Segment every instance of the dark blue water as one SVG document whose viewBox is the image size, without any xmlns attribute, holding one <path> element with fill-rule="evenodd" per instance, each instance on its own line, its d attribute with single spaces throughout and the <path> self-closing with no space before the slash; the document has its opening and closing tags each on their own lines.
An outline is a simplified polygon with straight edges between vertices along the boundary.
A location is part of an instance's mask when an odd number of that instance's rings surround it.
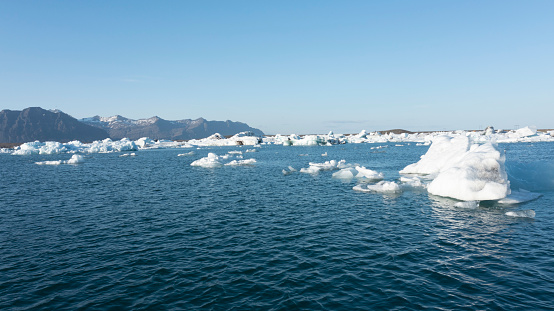
<svg viewBox="0 0 554 311">
<path fill-rule="evenodd" d="M 176 157 L 184 150 L 154 150 L 137 152 L 138 156 L 122 158 L 117 154 L 87 154 L 85 163 L 78 165 L 38 166 L 35 161 L 69 159 L 70 155 L 16 156 L 0 154 L 0 310 L 117 310 L 122 309 L 183 310 L 308 310 L 429 309 L 441 310 L 512 309 L 554 309 L 554 190 L 548 169 L 554 161 L 554 143 L 501 145 L 506 151 L 509 175 L 519 187 L 525 186 L 544 195 L 539 199 L 519 206 L 503 207 L 491 203 L 473 210 L 455 208 L 452 200 L 431 196 L 423 190 L 390 195 L 353 192 L 354 181 L 347 182 L 331 178 L 331 171 L 313 175 L 295 173 L 284 177 L 280 171 L 290 165 L 298 169 L 309 166 L 307 162 L 344 159 L 385 173 L 387 181 L 397 179 L 399 169 L 418 160 L 428 147 L 409 146 L 384 148 L 372 154 L 371 145 L 344 145 L 329 147 L 297 147 L 263 146 L 258 152 L 243 154 L 258 160 L 254 167 L 225 167 L 210 169 L 189 166 L 191 162 L 212 152 L 222 155 L 229 151 L 247 149 L 225 147 L 199 150 L 191 157 Z M 536 219 L 507 217 L 506 210 L 535 209 Z"/>
</svg>

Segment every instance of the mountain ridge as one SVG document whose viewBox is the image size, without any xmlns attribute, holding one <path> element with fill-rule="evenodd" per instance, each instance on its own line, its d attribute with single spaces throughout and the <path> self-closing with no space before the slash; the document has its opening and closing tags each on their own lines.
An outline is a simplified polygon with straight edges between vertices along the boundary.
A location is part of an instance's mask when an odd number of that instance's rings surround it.
<svg viewBox="0 0 554 311">
<path fill-rule="evenodd" d="M 169 121 L 156 116 L 150 118 L 134 120 L 118 115 L 107 117 L 96 116 L 79 120 L 59 110 L 48 110 L 38 107 L 29 107 L 20 111 L 5 109 L 0 112 L 0 143 L 7 144 L 18 144 L 37 140 L 42 141 L 52 141 L 65 142 L 75 140 L 86 142 L 108 138 L 116 140 L 127 138 L 134 140 L 144 137 L 155 139 L 186 140 L 204 138 L 217 133 L 225 136 L 247 131 L 252 132 L 256 135 L 263 136 L 264 134 L 261 130 L 253 128 L 242 122 L 224 121 L 208 121 L 204 118 Z"/>
<path fill-rule="evenodd" d="M 46 110 L 39 107 L 30 107 L 20 111 L 4 109 L 0 113 L 0 143 L 23 143 L 37 140 L 44 141 L 53 141 L 66 142 L 74 140 L 79 140 L 83 142 L 91 142 L 97 140 L 101 140 L 109 137 L 109 134 L 104 130 L 87 125 L 68 115 L 58 110 Z"/>
<path fill-rule="evenodd" d="M 175 120 L 166 120 L 156 116 L 145 119 L 131 119 L 118 115 L 108 117 L 95 116 L 78 120 L 86 124 L 106 130 L 112 139 L 120 139 L 125 137 L 133 140 L 143 137 L 148 137 L 152 139 L 162 139 L 181 140 L 200 139 L 218 133 L 224 136 L 236 134 L 240 132 L 249 131 L 259 136 L 265 135 L 261 130 L 249 126 L 245 123 L 232 121 L 228 120 L 224 121 L 208 121 L 204 118 Z"/>
</svg>

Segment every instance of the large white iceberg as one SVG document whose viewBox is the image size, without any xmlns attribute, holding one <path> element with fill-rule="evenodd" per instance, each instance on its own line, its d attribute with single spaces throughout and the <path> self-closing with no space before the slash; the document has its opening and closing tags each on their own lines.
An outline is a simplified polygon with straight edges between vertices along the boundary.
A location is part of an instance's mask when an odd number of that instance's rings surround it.
<svg viewBox="0 0 554 311">
<path fill-rule="evenodd" d="M 450 137 L 445 136 L 436 138 L 426 154 L 422 157 L 420 161 L 405 168 L 400 173 L 430 174 L 433 180 L 428 187 L 429 193 L 437 195 L 465 201 L 498 200 L 504 198 L 510 193 L 509 183 L 504 165 L 505 157 L 489 142 L 481 145 L 477 144 L 471 144 L 468 137 L 464 136 Z"/>
</svg>

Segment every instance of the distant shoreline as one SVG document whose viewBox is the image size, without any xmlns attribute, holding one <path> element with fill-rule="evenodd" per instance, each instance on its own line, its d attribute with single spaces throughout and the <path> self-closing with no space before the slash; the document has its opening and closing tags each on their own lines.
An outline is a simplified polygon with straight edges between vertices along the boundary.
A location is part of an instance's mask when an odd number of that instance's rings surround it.
<svg viewBox="0 0 554 311">
<path fill-rule="evenodd" d="M 449 132 L 457 131 L 455 130 L 429 131 L 411 131 L 400 129 L 391 129 L 393 130 L 378 131 L 374 131 L 383 134 L 387 134 L 392 133 L 397 134 L 406 133 L 410 134 L 419 133 L 426 133 Z M 7 148 L 12 149 L 24 144 L 24 142 L 20 143 L 0 143 L 0 148 Z M 554 129 L 538 129 L 537 132 L 542 132 L 547 133 L 545 132 L 553 131 Z M 325 134 L 299 134 L 299 136 L 320 135 L 327 135 Z M 479 132 L 484 130 L 463 130 L 469 132 Z M 277 135 L 264 135 L 264 137 L 273 137 Z M 343 134 L 346 135 L 356 135 L 359 133 L 351 133 L 349 134 Z M 173 140 L 175 141 L 184 142 L 183 140 Z"/>
</svg>

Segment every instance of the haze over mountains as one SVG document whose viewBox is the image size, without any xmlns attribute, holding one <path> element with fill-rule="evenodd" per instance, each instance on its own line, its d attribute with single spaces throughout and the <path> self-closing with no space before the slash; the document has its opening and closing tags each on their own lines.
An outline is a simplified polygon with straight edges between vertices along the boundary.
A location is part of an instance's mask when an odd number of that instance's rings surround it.
<svg viewBox="0 0 554 311">
<path fill-rule="evenodd" d="M 31 107 L 20 111 L 4 110 L 0 111 L 0 143 L 21 143 L 38 140 L 43 141 L 54 141 L 65 142 L 75 140 L 86 142 L 108 138 L 119 139 L 126 137 L 130 139 L 135 140 L 145 136 L 154 139 L 189 140 L 207 137 L 215 133 L 219 133 L 225 136 L 245 131 L 250 131 L 260 136 L 265 134 L 260 130 L 251 127 L 244 123 L 229 121 L 208 121 L 204 119 L 170 121 L 155 117 L 147 119 L 133 120 L 119 116 L 115 116 L 106 118 L 97 116 L 78 120 L 58 110 L 46 110 L 39 107 Z"/>
</svg>

